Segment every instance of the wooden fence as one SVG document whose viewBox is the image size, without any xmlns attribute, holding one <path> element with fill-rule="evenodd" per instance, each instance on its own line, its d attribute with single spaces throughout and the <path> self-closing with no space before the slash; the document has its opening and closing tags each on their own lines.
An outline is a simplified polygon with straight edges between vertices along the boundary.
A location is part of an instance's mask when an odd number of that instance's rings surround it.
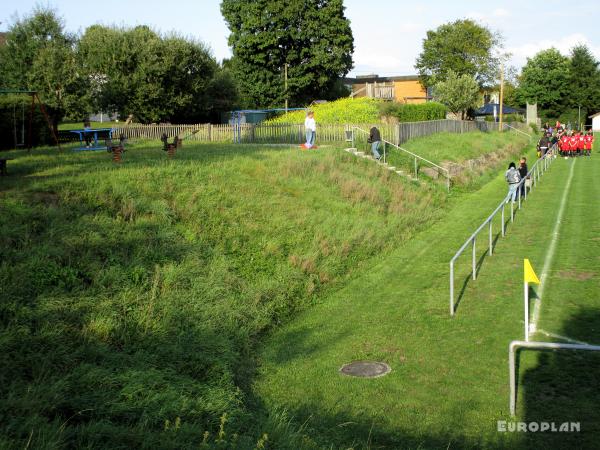
<svg viewBox="0 0 600 450">
<path fill-rule="evenodd" d="M 113 128 L 113 137 L 122 134 L 129 139 L 160 139 L 164 132 L 170 139 L 176 135 L 186 140 L 219 143 L 234 142 L 234 136 L 238 135 L 241 143 L 266 143 L 299 144 L 305 141 L 304 125 L 300 124 L 243 124 L 237 127 L 227 124 L 214 125 L 210 124 L 180 125 L 161 124 L 157 125 L 142 125 L 138 124 L 117 126 Z M 391 124 L 347 124 L 317 125 L 317 142 L 324 143 L 334 143 L 344 142 L 347 137 L 346 133 L 355 126 L 368 131 L 373 125 L 378 127 L 384 139 L 399 145 L 413 138 L 426 136 L 442 132 L 459 133 L 469 132 L 478 130 L 486 132 L 498 129 L 498 124 L 493 122 L 481 122 L 450 120 L 437 120 L 433 121 Z M 528 128 L 523 124 L 513 124 L 516 128 L 523 129 Z"/>
</svg>

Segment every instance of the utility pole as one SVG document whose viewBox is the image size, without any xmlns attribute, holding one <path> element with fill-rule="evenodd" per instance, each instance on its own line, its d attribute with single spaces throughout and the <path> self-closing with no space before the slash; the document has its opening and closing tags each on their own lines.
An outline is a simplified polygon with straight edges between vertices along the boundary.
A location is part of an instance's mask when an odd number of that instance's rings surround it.
<svg viewBox="0 0 600 450">
<path fill-rule="evenodd" d="M 285 90 L 285 112 L 287 115 L 288 111 L 288 84 L 287 80 L 288 78 L 287 73 L 288 63 L 284 63 L 284 70 Z"/>
<path fill-rule="evenodd" d="M 500 87 L 499 108 L 499 131 L 503 131 L 503 94 L 504 86 L 503 88 L 504 82 L 504 68 L 502 63 L 500 70 Z"/>
</svg>

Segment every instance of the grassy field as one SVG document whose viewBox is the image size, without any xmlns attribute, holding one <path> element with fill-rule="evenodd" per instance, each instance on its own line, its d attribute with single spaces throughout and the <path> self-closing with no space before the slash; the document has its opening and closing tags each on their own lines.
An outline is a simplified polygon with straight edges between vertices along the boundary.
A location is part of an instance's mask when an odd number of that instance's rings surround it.
<svg viewBox="0 0 600 450">
<path fill-rule="evenodd" d="M 382 255 L 441 217 L 449 198 L 437 187 L 420 189 L 376 166 L 335 149 L 309 153 L 286 147 L 186 145 L 171 162 L 157 144 L 130 147 L 121 166 L 113 164 L 107 152 L 38 151 L 12 154 L 8 177 L 0 179 L 0 240 L 4 255 L 0 264 L 0 387 L 3 446 L 23 446 L 31 438 L 31 448 L 74 447 L 196 447 L 205 431 L 216 432 L 223 412 L 228 414 L 228 425 L 241 434 L 252 424 L 247 390 L 256 341 L 262 333 L 319 300 L 322 295 L 369 271 L 369 260 Z M 166 432 L 169 423 L 178 424 L 176 432 Z"/>
<path fill-rule="evenodd" d="M 286 147 L 186 145 L 171 162 L 154 142 L 131 147 L 118 167 L 105 152 L 14 154 L 9 177 L 0 179 L 0 245 L 4 251 L 0 269 L 0 399 L 0 447 L 59 448 L 364 448 L 536 448 L 594 441 L 598 430 L 575 436 L 529 436 L 496 433 L 496 420 L 507 419 L 507 344 L 522 335 L 521 260 L 525 255 L 541 268 L 555 212 L 571 161 L 557 161 L 491 256 L 482 261 L 480 280 L 465 283 L 456 319 L 447 317 L 447 261 L 454 251 L 506 191 L 501 175 L 477 191 L 457 190 L 450 197 L 437 185 L 416 186 L 371 163 L 331 147 L 310 153 Z M 585 271 L 568 257 L 577 246 L 583 207 L 598 191 L 580 188 L 579 209 L 568 210 L 574 241 L 558 245 L 556 259 L 567 264 L 547 279 L 559 287 L 566 276 L 584 277 L 576 295 L 585 315 L 551 300 L 551 293 L 566 295 L 572 287 L 545 289 L 540 329 L 593 342 L 593 296 L 597 282 L 597 226 L 586 231 Z M 520 418 L 566 418 L 556 397 L 573 389 L 569 377 L 581 378 L 581 361 L 562 379 L 563 355 L 548 368 L 536 353 L 521 355 Z M 344 378 L 336 372 L 342 364 L 358 358 L 381 359 L 393 365 L 392 375 L 371 381 Z M 597 422 L 597 395 L 588 390 L 570 395 L 571 408 L 580 412 L 583 430 Z M 577 160 L 575 177 L 587 187 L 598 174 L 598 159 Z M 570 314 L 587 320 L 587 332 L 569 332 Z M 459 265 L 457 284 L 464 286 L 469 265 L 466 259 Z M 471 157 L 470 139 L 466 134 L 455 150 Z M 594 367 L 585 362 L 587 381 L 597 383 Z M 590 217 L 598 217 L 596 206 L 587 208 Z"/>
<path fill-rule="evenodd" d="M 600 273 L 599 208 L 598 204 L 600 161 L 597 157 L 556 162 L 509 227 L 506 239 L 497 237 L 494 256 L 486 257 L 480 244 L 478 281 L 469 281 L 469 255 L 459 259 L 458 281 L 460 302 L 455 319 L 448 316 L 448 261 L 464 240 L 505 193 L 505 184 L 500 177 L 474 194 L 462 198 L 444 220 L 402 245 L 391 256 L 381 258 L 368 274 L 350 283 L 272 335 L 259 357 L 260 373 L 253 389 L 268 410 L 286 410 L 313 440 L 314 448 L 400 448 L 423 449 L 452 448 L 597 448 L 600 418 L 599 410 L 600 356 L 595 354 L 521 352 L 517 420 L 557 422 L 573 421 L 581 423 L 581 433 L 498 433 L 497 420 L 511 420 L 508 411 L 508 344 L 513 339 L 523 339 L 522 260 L 528 257 L 540 275 L 549 257 L 555 222 L 570 171 L 575 172 L 565 205 L 565 218 L 558 231 L 556 253 L 545 275 L 545 286 L 536 340 L 555 341 L 567 338 L 599 344 L 600 312 L 597 301 Z M 390 375 L 372 380 L 347 378 L 337 372 L 343 364 L 361 359 L 386 361 L 393 368 Z"/>
</svg>

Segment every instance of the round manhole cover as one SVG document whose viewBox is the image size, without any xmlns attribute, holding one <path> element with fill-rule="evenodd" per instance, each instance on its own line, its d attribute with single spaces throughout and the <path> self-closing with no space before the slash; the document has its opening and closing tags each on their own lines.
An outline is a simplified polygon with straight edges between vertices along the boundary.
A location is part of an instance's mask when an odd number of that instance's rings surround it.
<svg viewBox="0 0 600 450">
<path fill-rule="evenodd" d="M 391 370 L 390 366 L 383 362 L 365 361 L 355 361 L 341 367 L 340 372 L 345 375 L 357 377 L 371 378 L 380 377 L 388 374 Z"/>
</svg>

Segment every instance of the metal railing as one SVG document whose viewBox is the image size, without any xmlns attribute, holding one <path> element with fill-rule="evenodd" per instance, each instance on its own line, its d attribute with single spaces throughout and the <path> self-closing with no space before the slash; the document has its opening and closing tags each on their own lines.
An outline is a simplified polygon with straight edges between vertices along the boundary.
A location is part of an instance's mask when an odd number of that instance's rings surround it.
<svg viewBox="0 0 600 450">
<path fill-rule="evenodd" d="M 489 244 L 488 253 L 491 257 L 493 253 L 493 220 L 499 212 L 501 215 L 501 235 L 504 237 L 506 233 L 505 220 L 505 208 L 509 199 L 508 194 L 488 217 L 463 244 L 451 259 L 449 264 L 450 272 L 450 315 L 453 316 L 455 312 L 454 277 L 454 264 L 457 259 L 469 245 L 472 245 L 472 279 L 476 281 L 477 275 L 476 244 L 478 234 L 487 226 L 488 228 L 488 238 Z M 527 174 L 517 185 L 516 189 L 518 200 L 517 204 L 520 211 L 522 204 L 520 190 L 524 189 L 524 200 L 527 200 L 528 191 L 525 185 L 527 179 L 531 179 L 531 189 L 537 186 L 542 175 L 548 168 L 554 159 L 555 154 L 558 146 L 554 145 L 544 156 L 535 162 Z M 515 202 L 510 200 L 510 220 L 514 223 Z"/>
<path fill-rule="evenodd" d="M 382 138 L 383 148 L 383 160 L 385 164 L 387 161 L 387 144 L 406 154 L 410 157 L 414 159 L 414 167 L 415 179 L 418 179 L 418 171 L 419 167 L 418 160 L 434 168 L 442 175 L 446 178 L 447 191 L 450 192 L 451 180 L 449 170 L 440 166 L 433 162 L 397 145 Z M 367 135 L 371 134 L 360 127 L 354 126 L 351 129 L 351 135 L 352 147 L 355 148 L 355 136 L 354 131 L 357 130 Z"/>
<path fill-rule="evenodd" d="M 544 342 L 524 341 L 512 341 L 509 346 L 509 373 L 510 395 L 509 406 L 511 415 L 514 416 L 516 411 L 516 402 L 517 398 L 516 385 L 516 365 L 515 360 L 516 352 L 519 348 L 523 348 L 539 350 L 556 350 L 560 349 L 573 350 L 596 351 L 600 351 L 600 346 L 585 344 L 577 344 L 555 343 Z"/>
<path fill-rule="evenodd" d="M 518 133 L 528 136 L 528 137 L 531 142 L 532 136 L 532 135 L 516 128 L 506 123 L 505 122 L 504 126 Z"/>
</svg>

